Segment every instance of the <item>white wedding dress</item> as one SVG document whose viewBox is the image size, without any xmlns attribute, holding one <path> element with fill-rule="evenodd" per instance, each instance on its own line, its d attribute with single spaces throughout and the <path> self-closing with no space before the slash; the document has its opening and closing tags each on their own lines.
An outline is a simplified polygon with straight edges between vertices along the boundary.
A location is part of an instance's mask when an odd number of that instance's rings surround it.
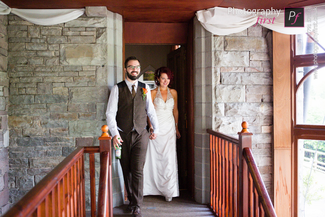
<svg viewBox="0 0 325 217">
<path fill-rule="evenodd" d="M 149 141 L 144 169 L 144 189 L 143 195 L 161 195 L 167 198 L 176 197 L 180 196 L 179 195 L 178 170 L 176 148 L 176 133 L 174 115 L 173 117 L 174 100 L 168 87 L 167 101 L 164 101 L 161 94 L 159 86 L 154 103 L 158 119 L 159 127 L 159 132 L 155 140 L 149 140 Z"/>
</svg>

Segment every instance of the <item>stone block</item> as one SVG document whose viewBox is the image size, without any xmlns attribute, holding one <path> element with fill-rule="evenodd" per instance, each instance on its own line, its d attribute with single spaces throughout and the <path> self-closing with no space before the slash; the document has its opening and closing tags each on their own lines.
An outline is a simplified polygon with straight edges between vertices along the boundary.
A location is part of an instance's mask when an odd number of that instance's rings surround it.
<svg viewBox="0 0 325 217">
<path fill-rule="evenodd" d="M 75 77 L 74 80 L 75 83 L 84 83 L 89 84 L 86 86 L 93 86 L 89 83 L 94 82 L 96 81 L 96 77 L 94 76 L 88 76 L 86 77 Z"/>
<path fill-rule="evenodd" d="M 55 95 L 51 94 L 53 95 L 45 94 L 47 95 L 36 95 L 35 98 L 35 103 L 63 103 L 68 101 L 68 97 L 67 96 L 59 95 Z"/>
<path fill-rule="evenodd" d="M 52 129 L 48 130 L 50 131 L 50 136 L 68 136 L 69 132 L 67 128 L 54 128 L 56 129 Z"/>
<path fill-rule="evenodd" d="M 0 111 L 5 111 L 6 110 L 6 106 L 7 102 L 6 104 L 6 98 L 4 97 L 0 97 Z"/>
<path fill-rule="evenodd" d="M 47 42 L 50 44 L 63 44 L 68 42 L 68 40 L 66 36 L 50 36 L 52 37 L 47 37 Z"/>
<path fill-rule="evenodd" d="M 28 59 L 25 57 L 11 57 L 13 58 L 9 58 L 8 62 L 9 64 L 20 65 L 24 65 L 28 64 Z"/>
<path fill-rule="evenodd" d="M 19 96 L 13 95 L 15 96 L 10 96 L 9 100 L 11 104 L 15 105 L 15 104 L 19 105 L 20 104 L 30 104 L 34 103 L 34 96 L 32 95 L 23 95 Z"/>
<path fill-rule="evenodd" d="M 26 137 L 31 136 L 49 136 L 48 133 L 48 129 L 42 128 L 42 127 L 38 125 L 34 125 L 33 127 L 29 128 L 23 129 L 23 134 L 24 138 L 26 135 Z"/>
<path fill-rule="evenodd" d="M 242 67 L 220 67 L 220 71 L 221 73 L 226 72 L 238 72 L 236 73 L 240 72 L 244 72 L 244 69 L 246 68 Z"/>
<path fill-rule="evenodd" d="M 223 51 L 224 49 L 224 37 L 222 36 L 214 36 L 213 39 L 213 50 Z"/>
<path fill-rule="evenodd" d="M 100 129 L 103 124 L 102 122 L 98 122 L 97 120 L 80 120 L 76 121 L 70 121 L 69 124 L 69 136 L 74 137 L 79 137 L 92 136 L 99 137 L 101 133 Z"/>
<path fill-rule="evenodd" d="M 94 36 L 68 36 L 68 42 L 74 44 L 91 44 L 96 42 L 96 37 Z"/>
<path fill-rule="evenodd" d="M 233 51 L 229 52 L 215 51 L 214 54 L 214 65 L 219 67 L 224 66 L 228 67 L 231 66 L 231 67 L 236 66 L 249 66 L 249 52 L 239 52 Z"/>
<path fill-rule="evenodd" d="M 94 28 L 101 27 L 106 27 L 107 25 L 107 23 L 106 18 L 101 18 L 103 17 L 97 18 L 81 18 L 83 17 L 76 19 L 69 22 L 65 23 L 65 27 L 96 27 Z"/>
<path fill-rule="evenodd" d="M 58 77 L 44 77 L 43 80 L 45 82 L 57 82 L 55 83 L 61 82 L 59 83 L 73 82 L 73 77 L 70 77 L 70 76 L 66 74 L 66 76 L 64 76 L 65 72 L 61 72 L 60 75 L 62 76 Z"/>
<path fill-rule="evenodd" d="M 30 166 L 36 168 L 45 168 L 49 167 L 53 168 L 58 165 L 61 161 L 65 159 L 65 157 L 61 156 L 63 157 L 54 157 L 38 158 L 30 159 Z"/>
<path fill-rule="evenodd" d="M 67 44 L 65 45 L 61 45 L 60 50 L 60 60 L 61 64 L 66 65 L 105 65 L 106 63 L 106 59 L 107 51 L 106 46 L 104 46 L 96 44 L 91 44 L 71 45 Z"/>
<path fill-rule="evenodd" d="M 5 56 L 0 55 L 0 70 L 3 71 L 7 71 L 7 66 L 8 58 Z"/>
<path fill-rule="evenodd" d="M 29 167 L 28 163 L 28 159 L 26 158 L 21 158 L 11 159 L 10 157 L 9 162 L 10 168 L 27 168 Z"/>
<path fill-rule="evenodd" d="M 107 102 L 108 98 L 108 88 L 106 87 L 79 87 L 81 88 L 75 87 L 77 88 L 70 88 L 71 100 L 72 103 L 82 103 L 103 102 Z"/>
<path fill-rule="evenodd" d="M 46 43 L 40 44 L 42 43 L 26 43 L 26 49 L 29 50 L 36 50 L 34 51 L 41 50 L 47 50 L 47 45 Z"/>
<path fill-rule="evenodd" d="M 38 39 L 40 38 L 37 39 L 33 38 L 29 41 L 32 43 L 44 43 L 47 41 L 45 40 L 47 39 L 43 38 Z"/>
<path fill-rule="evenodd" d="M 8 31 L 8 37 L 10 38 L 14 37 L 21 38 L 26 38 L 27 36 L 27 31 Z"/>
<path fill-rule="evenodd" d="M 49 44 L 48 47 L 48 49 L 52 51 L 52 50 L 57 51 L 59 51 L 60 46 L 58 45 L 60 44 Z"/>
<path fill-rule="evenodd" d="M 250 52 L 250 60 L 258 60 L 262 61 L 265 60 L 269 60 L 269 56 L 267 52 Z"/>
<path fill-rule="evenodd" d="M 214 122 L 214 130 L 228 135 L 232 134 L 234 135 L 241 131 L 241 127 L 242 119 L 237 117 L 215 117 Z"/>
<path fill-rule="evenodd" d="M 92 120 L 96 119 L 96 113 L 80 113 L 78 114 L 79 120 Z"/>
<path fill-rule="evenodd" d="M 246 117 L 253 116 L 257 116 L 262 115 L 260 116 L 267 115 L 272 115 L 273 113 L 273 105 L 269 103 L 227 103 L 225 106 L 225 110 L 226 116 L 230 116 L 228 117 L 235 116 L 241 116 L 243 117 L 248 116 Z"/>
<path fill-rule="evenodd" d="M 70 154 L 77 148 L 73 147 L 62 147 L 62 156 L 66 157 L 70 155 L 68 154 Z"/>
<path fill-rule="evenodd" d="M 24 147 L 20 146 L 16 148 L 11 148 L 10 150 L 9 157 L 14 159 L 15 158 L 39 158 L 46 157 L 46 150 L 42 150 L 38 148 L 35 147 L 37 146 L 28 147 Z M 13 173 L 18 174 L 16 173 L 20 173 L 23 171 L 16 171 Z M 36 143 L 35 145 L 37 145 Z M 23 172 L 25 172 L 24 170 Z"/>
<path fill-rule="evenodd" d="M 25 43 L 9 43 L 8 50 L 11 51 L 22 51 L 26 49 L 26 47 Z"/>
<path fill-rule="evenodd" d="M 40 124 L 42 124 L 40 125 L 46 128 L 68 128 L 68 121 L 66 120 L 54 120 L 46 118 L 45 118 L 43 119 L 42 119 Z"/>
<path fill-rule="evenodd" d="M 89 17 L 106 17 L 107 15 L 107 8 L 103 6 L 89 6 L 91 7 L 86 7 L 85 14 Z"/>
<path fill-rule="evenodd" d="M 37 83 L 37 93 L 40 94 L 52 94 L 52 83 Z"/>
<path fill-rule="evenodd" d="M 29 147 L 36 146 L 44 146 L 45 142 L 44 144 L 44 139 L 41 137 L 18 137 L 16 142 L 17 142 L 18 147 L 19 146 Z"/>
<path fill-rule="evenodd" d="M 68 121 L 77 120 L 78 118 L 78 113 L 52 113 L 50 116 L 50 118 L 55 119 L 53 120 L 57 119 L 70 120 Z"/>
<path fill-rule="evenodd" d="M 272 142 L 273 136 L 270 134 L 266 134 L 262 133 L 264 134 L 254 134 L 253 139 L 252 137 L 252 142 L 253 144 L 261 143 L 265 144 L 263 143 L 267 143 L 271 144 Z"/>
<path fill-rule="evenodd" d="M 265 38 L 259 37 L 225 37 L 225 50 L 228 51 L 246 51 L 263 52 L 267 52 L 267 46 Z"/>
<path fill-rule="evenodd" d="M 214 111 L 213 115 L 218 116 L 224 116 L 225 114 L 225 103 L 215 103 L 214 106 Z"/>
<path fill-rule="evenodd" d="M 273 87 L 269 85 L 247 85 L 246 88 L 246 98 L 247 102 L 271 102 L 269 101 L 273 96 Z M 266 97 L 266 96 L 270 96 L 267 98 Z M 267 99 L 268 99 L 269 100 L 264 100 Z"/>
<path fill-rule="evenodd" d="M 94 103 L 71 103 L 70 105 L 69 103 L 68 110 L 70 112 L 96 112 L 96 104 Z"/>
<path fill-rule="evenodd" d="M 38 26 L 28 26 L 28 37 L 36 38 L 40 38 L 41 34 L 40 33 L 40 27 Z"/>
<path fill-rule="evenodd" d="M 53 94 L 57 95 L 61 95 L 68 96 L 69 94 L 69 89 L 66 87 L 53 87 Z"/>
<path fill-rule="evenodd" d="M 96 106 L 96 115 L 97 113 L 96 119 L 99 121 L 106 121 L 106 115 L 107 103 L 97 103 Z"/>
<path fill-rule="evenodd" d="M 45 36 L 54 35 L 61 36 L 62 32 L 62 28 L 60 27 L 44 27 L 44 25 L 41 29 L 41 33 L 42 37 L 44 34 Z"/>
<path fill-rule="evenodd" d="M 244 102 L 245 100 L 245 86 L 241 85 L 218 85 L 216 88 L 216 94 L 215 94 L 217 103 L 218 102 Z"/>
</svg>

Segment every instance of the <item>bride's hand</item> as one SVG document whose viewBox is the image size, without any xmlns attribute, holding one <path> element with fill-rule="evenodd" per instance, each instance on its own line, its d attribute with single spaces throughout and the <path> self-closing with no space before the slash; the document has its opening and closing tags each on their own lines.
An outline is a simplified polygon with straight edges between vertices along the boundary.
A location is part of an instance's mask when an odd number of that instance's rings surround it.
<svg viewBox="0 0 325 217">
<path fill-rule="evenodd" d="M 178 140 L 181 136 L 180 132 L 179 131 L 177 127 L 176 130 L 176 135 Z"/>
</svg>

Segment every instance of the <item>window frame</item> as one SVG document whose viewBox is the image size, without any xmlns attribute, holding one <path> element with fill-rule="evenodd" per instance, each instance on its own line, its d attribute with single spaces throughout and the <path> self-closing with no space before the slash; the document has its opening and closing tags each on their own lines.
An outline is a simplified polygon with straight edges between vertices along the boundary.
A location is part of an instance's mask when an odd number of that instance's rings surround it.
<svg viewBox="0 0 325 217">
<path fill-rule="evenodd" d="M 292 88 L 291 86 L 292 94 L 292 131 L 293 145 L 292 149 L 293 153 L 293 181 L 292 179 L 293 187 L 293 192 L 292 192 L 294 207 L 294 216 L 298 216 L 298 191 L 298 140 L 302 139 L 309 140 L 325 140 L 325 125 L 317 125 L 297 124 L 296 121 L 297 120 L 296 97 L 298 88 L 298 84 L 296 82 L 296 69 L 300 67 L 307 67 L 314 66 L 314 54 L 310 54 L 296 55 L 296 35 L 291 35 L 291 80 Z M 318 67 L 325 67 L 325 53 L 318 53 L 317 56 Z M 312 72 L 309 76 L 313 74 Z"/>
</svg>

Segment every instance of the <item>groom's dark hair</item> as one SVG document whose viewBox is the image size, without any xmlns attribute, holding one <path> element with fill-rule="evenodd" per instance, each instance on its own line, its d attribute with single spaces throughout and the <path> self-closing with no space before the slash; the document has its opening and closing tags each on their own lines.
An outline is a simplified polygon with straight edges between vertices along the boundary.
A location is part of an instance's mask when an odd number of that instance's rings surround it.
<svg viewBox="0 0 325 217">
<path fill-rule="evenodd" d="M 140 60 L 138 59 L 134 56 L 132 56 L 128 57 L 125 61 L 125 68 L 127 68 L 127 65 L 130 60 L 137 60 L 140 64 Z"/>
</svg>

